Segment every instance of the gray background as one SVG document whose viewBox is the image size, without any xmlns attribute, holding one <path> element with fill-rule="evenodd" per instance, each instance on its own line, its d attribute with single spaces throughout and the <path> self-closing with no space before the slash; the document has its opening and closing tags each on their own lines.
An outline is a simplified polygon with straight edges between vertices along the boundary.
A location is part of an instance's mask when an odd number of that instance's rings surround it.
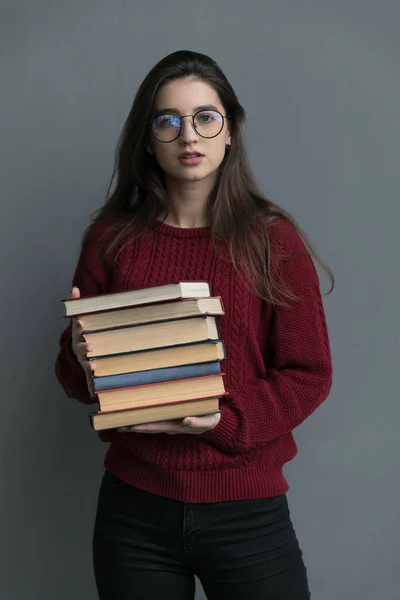
<svg viewBox="0 0 400 600">
<path fill-rule="evenodd" d="M 337 290 L 325 300 L 335 367 L 334 386 L 328 400 L 295 434 L 301 451 L 287 469 L 292 515 L 304 552 L 315 600 L 394 600 L 398 598 L 399 536 L 398 390 L 399 328 L 398 312 L 400 81 L 400 9 L 397 0 L 217 1 L 203 0 L 195 5 L 183 1 L 131 2 L 120 0 L 14 0 L 0 3 L 1 101 L 1 353 L 2 409 L 0 423 L 0 593 L 2 600 L 47 600 L 96 599 L 91 563 L 91 534 L 104 448 L 89 427 L 86 408 L 65 397 L 54 377 L 54 362 L 63 321 L 60 299 L 68 293 L 81 237 L 91 212 L 101 204 L 111 171 L 114 148 L 138 84 L 154 63 L 167 53 L 183 47 L 208 53 L 221 64 L 248 112 L 247 141 L 256 176 L 269 195 L 298 218 L 336 274 Z M 322 275 L 322 289 L 328 290 L 328 279 Z M 205 598 L 199 586 L 197 599 Z"/>
</svg>

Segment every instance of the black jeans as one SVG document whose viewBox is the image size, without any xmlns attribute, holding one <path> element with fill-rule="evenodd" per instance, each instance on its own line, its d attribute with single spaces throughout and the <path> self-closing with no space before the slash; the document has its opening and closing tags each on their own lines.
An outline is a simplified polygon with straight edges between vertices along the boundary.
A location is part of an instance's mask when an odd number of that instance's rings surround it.
<svg viewBox="0 0 400 600">
<path fill-rule="evenodd" d="M 209 600 L 306 600 L 310 599 L 305 566 L 290 518 L 286 495 L 266 499 L 200 504 L 189 504 L 154 495 L 128 485 L 106 471 L 101 485 L 93 541 L 93 551 L 95 575 L 100 600 L 193 600 L 195 592 L 194 574 L 199 578 Z"/>
</svg>

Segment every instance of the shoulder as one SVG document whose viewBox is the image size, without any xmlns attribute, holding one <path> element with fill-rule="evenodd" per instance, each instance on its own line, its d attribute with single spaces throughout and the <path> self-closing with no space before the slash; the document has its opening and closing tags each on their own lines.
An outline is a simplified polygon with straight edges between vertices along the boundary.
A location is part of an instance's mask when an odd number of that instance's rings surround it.
<svg viewBox="0 0 400 600">
<path fill-rule="evenodd" d="M 79 272 L 91 272 L 108 271 L 112 266 L 114 253 L 112 244 L 116 235 L 112 221 L 106 220 L 91 222 L 83 233 L 81 240 L 77 270 Z"/>
<path fill-rule="evenodd" d="M 82 246 L 90 246 L 94 245 L 97 246 L 111 243 L 117 232 L 115 219 L 108 218 L 100 221 L 95 221 L 89 224 L 89 225 L 84 232 L 82 239 Z"/>
<path fill-rule="evenodd" d="M 268 221 L 268 234 L 269 242 L 270 262 L 272 273 L 284 279 L 296 287 L 308 287 L 311 285 L 319 284 L 319 280 L 313 259 L 311 250 L 307 245 L 307 240 L 303 238 L 304 233 L 301 229 L 297 229 L 293 223 L 282 217 L 278 217 Z"/>
<path fill-rule="evenodd" d="M 275 217 L 267 221 L 267 229 L 271 251 L 284 251 L 298 253 L 296 252 L 308 253 L 304 242 L 300 234 L 293 223 L 282 217 Z"/>
<path fill-rule="evenodd" d="M 116 255 L 124 244 L 128 240 L 132 233 L 127 226 L 127 221 L 117 217 L 108 216 L 101 219 L 92 221 L 84 232 L 82 237 L 81 250 L 84 253 L 96 253 L 100 256 L 104 257 L 105 255 L 109 258 Z"/>
<path fill-rule="evenodd" d="M 89 225 L 83 235 L 83 244 L 105 245 L 107 246 L 116 240 L 118 248 L 125 243 L 136 239 L 148 231 L 149 227 L 144 223 L 128 215 L 118 214 L 111 214 L 95 220 Z"/>
</svg>

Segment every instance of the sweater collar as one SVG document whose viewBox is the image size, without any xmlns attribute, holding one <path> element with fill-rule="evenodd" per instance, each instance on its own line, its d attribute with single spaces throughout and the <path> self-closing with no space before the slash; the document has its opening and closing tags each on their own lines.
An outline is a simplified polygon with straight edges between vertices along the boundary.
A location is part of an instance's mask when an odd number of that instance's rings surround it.
<svg viewBox="0 0 400 600">
<path fill-rule="evenodd" d="M 209 226 L 204 227 L 186 228 L 174 226 L 169 225 L 155 218 L 152 223 L 152 229 L 157 233 L 170 237 L 178 238 L 182 239 L 197 238 L 211 237 L 211 227 Z"/>
</svg>

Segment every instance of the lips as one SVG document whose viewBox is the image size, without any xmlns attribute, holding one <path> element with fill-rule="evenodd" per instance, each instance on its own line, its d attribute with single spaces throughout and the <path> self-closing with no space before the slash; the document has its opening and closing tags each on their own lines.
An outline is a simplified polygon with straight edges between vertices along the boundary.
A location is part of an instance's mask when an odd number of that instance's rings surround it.
<svg viewBox="0 0 400 600">
<path fill-rule="evenodd" d="M 186 159 L 204 157 L 202 156 L 205 156 L 198 152 L 185 152 L 179 155 L 179 159 Z"/>
</svg>

